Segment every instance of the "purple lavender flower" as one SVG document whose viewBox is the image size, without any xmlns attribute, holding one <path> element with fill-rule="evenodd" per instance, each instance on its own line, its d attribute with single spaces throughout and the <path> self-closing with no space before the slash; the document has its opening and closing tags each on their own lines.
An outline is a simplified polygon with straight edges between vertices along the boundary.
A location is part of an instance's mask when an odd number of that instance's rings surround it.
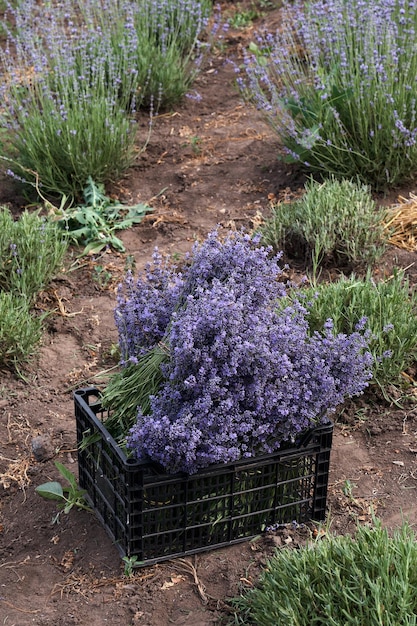
<svg viewBox="0 0 417 626">
<path fill-rule="evenodd" d="M 214 463 L 231 461 L 277 450 L 283 442 L 296 440 L 300 433 L 324 420 L 346 397 L 361 393 L 369 382 L 372 358 L 367 349 L 367 336 L 359 332 L 349 335 L 334 335 L 331 320 L 321 332 L 310 336 L 305 309 L 299 302 L 279 312 L 274 304 L 285 293 L 276 259 L 269 258 L 267 249 L 257 247 L 257 240 L 242 234 L 232 234 L 222 243 L 215 231 L 200 245 L 195 246 L 188 265 L 181 278 L 182 284 L 166 330 L 165 341 L 169 347 L 169 358 L 163 366 L 164 381 L 160 389 L 151 399 L 151 415 L 144 415 L 139 408 L 137 423 L 130 431 L 127 444 L 136 458 L 156 460 L 170 472 L 182 471 L 193 473 Z"/>
<path fill-rule="evenodd" d="M 145 354 L 164 338 L 174 311 L 183 305 L 189 295 L 194 293 L 197 289 L 208 288 L 215 279 L 224 281 L 232 275 L 241 292 L 251 294 L 252 299 L 260 306 L 265 302 L 282 296 L 285 291 L 283 283 L 279 282 L 281 271 L 278 262 L 280 255 L 270 258 L 271 248 L 259 247 L 259 238 L 253 238 L 243 233 L 231 233 L 222 242 L 218 230 L 209 234 L 206 240 L 200 245 L 196 242 L 180 273 L 169 257 L 163 259 L 156 249 L 151 263 L 145 269 L 145 273 L 135 281 L 131 273 L 128 273 L 123 284 L 119 286 L 115 320 L 118 331 L 123 364 L 127 364 L 133 358 Z"/>
<path fill-rule="evenodd" d="M 166 333 L 173 312 L 178 303 L 179 298 L 183 285 L 182 275 L 176 272 L 175 266 L 170 264 L 170 258 L 163 259 L 156 248 L 153 255 L 153 263 L 146 266 L 144 276 L 139 276 L 135 282 L 131 272 L 128 273 L 123 284 L 119 285 L 117 299 L 117 306 L 115 312 L 115 321 L 119 336 L 119 344 L 121 352 L 121 361 L 123 365 L 130 363 L 150 350 L 162 340 Z"/>
<path fill-rule="evenodd" d="M 285 286 L 279 281 L 282 271 L 278 264 L 282 254 L 271 256 L 272 248 L 260 246 L 260 236 L 250 236 L 249 234 L 232 232 L 222 241 L 219 230 L 214 230 L 207 237 L 202 244 L 196 243 L 193 248 L 189 262 L 189 267 L 184 276 L 184 295 L 192 294 L 197 288 L 208 288 L 214 279 L 224 281 L 232 276 L 242 294 L 248 290 L 255 291 L 254 299 L 258 299 L 261 303 L 272 298 L 281 297 L 285 292 Z"/>
</svg>

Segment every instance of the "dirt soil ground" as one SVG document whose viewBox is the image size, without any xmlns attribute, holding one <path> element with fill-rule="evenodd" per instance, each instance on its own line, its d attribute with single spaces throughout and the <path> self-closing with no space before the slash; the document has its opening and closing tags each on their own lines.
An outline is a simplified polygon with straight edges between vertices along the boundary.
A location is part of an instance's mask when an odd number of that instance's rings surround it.
<svg viewBox="0 0 417 626">
<path fill-rule="evenodd" d="M 36 486 L 50 480 L 61 480 L 53 462 L 59 461 L 77 474 L 76 434 L 72 392 L 76 387 L 101 384 L 97 374 L 114 365 L 112 346 L 118 341 L 113 319 L 116 286 L 126 269 L 126 255 L 109 252 L 97 259 L 89 258 L 80 264 L 74 251 L 68 256 L 66 268 L 40 300 L 40 305 L 55 312 L 50 316 L 38 363 L 28 373 L 26 382 L 0 371 L 0 624 L 6 626 L 68 626 L 77 624 L 131 626 L 207 626 L 220 623 L 228 613 L 228 599 L 254 584 L 263 565 L 276 547 L 301 546 L 313 530 L 309 528 L 284 528 L 252 541 L 189 558 L 140 569 L 131 577 L 124 576 L 120 555 L 92 513 L 74 510 L 52 525 L 57 503 L 44 501 L 35 492 Z M 128 253 L 135 259 L 137 269 L 143 268 L 156 245 L 162 251 L 181 255 L 219 223 L 227 228 L 252 227 L 268 214 L 271 199 L 288 196 L 302 189 L 303 177 L 277 159 L 280 148 L 276 137 L 252 109 L 242 103 L 234 85 L 234 71 L 229 59 L 239 59 L 241 47 L 251 38 L 251 29 L 231 29 L 194 85 L 202 97 L 201 103 L 186 99 L 174 110 L 157 116 L 149 147 L 112 192 L 127 204 L 142 201 L 152 204 L 154 211 L 139 225 L 121 234 Z M 356 524 L 369 522 L 373 510 L 391 530 L 400 524 L 403 517 L 417 523 L 417 409 L 415 388 L 410 386 L 407 396 L 390 405 L 368 395 L 336 416 L 328 504 L 328 524 L 335 533 L 353 532 Z M 416 252 L 390 247 L 377 272 L 388 276 L 394 266 L 404 267 L 413 285 L 417 283 Z M 6 178 L 1 178 L 0 199 L 18 215 L 25 205 Z M 279 24 L 279 11 L 273 10 L 260 20 Z M 224 10 L 234 10 L 229 2 Z"/>
</svg>

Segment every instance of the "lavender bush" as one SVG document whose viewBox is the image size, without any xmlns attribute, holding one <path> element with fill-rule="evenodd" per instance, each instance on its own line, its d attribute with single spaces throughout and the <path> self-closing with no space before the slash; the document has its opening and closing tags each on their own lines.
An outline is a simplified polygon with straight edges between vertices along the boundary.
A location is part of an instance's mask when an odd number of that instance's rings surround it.
<svg viewBox="0 0 417 626">
<path fill-rule="evenodd" d="M 412 289 L 404 272 L 395 269 L 387 279 L 376 281 L 369 270 L 363 279 L 352 274 L 348 279 L 342 276 L 335 282 L 317 284 L 310 286 L 303 286 L 298 292 L 298 296 L 303 295 L 303 302 L 308 302 L 310 331 L 321 328 L 326 319 L 332 317 L 336 331 L 350 334 L 361 317 L 365 315 L 368 321 L 367 325 L 372 334 L 369 343 L 369 349 L 373 356 L 373 372 L 372 383 L 378 385 L 385 397 L 389 397 L 393 389 L 403 386 L 405 381 L 404 373 L 414 364 L 417 354 L 417 293 Z"/>
<path fill-rule="evenodd" d="M 38 350 L 47 313 L 40 314 L 34 308 L 39 293 L 47 288 L 51 280 L 60 270 L 67 246 L 66 242 L 56 225 L 40 217 L 37 212 L 23 212 L 19 219 L 15 220 L 11 212 L 5 207 L 0 207 L 0 366 L 13 368 L 18 375 L 22 375 L 22 371 L 30 362 Z"/>
<path fill-rule="evenodd" d="M 125 23 L 122 39 L 124 47 L 130 50 L 137 79 L 137 89 L 145 103 L 150 103 L 153 99 L 165 108 L 176 104 L 189 90 L 200 69 L 204 55 L 210 47 L 206 37 L 209 18 L 212 12 L 212 0 L 143 0 L 139 2 L 125 3 L 124 10 L 129 16 Z M 116 50 L 120 50 L 120 43 L 116 37 Z"/>
<path fill-rule="evenodd" d="M 34 315 L 29 300 L 24 296 L 0 290 L 0 367 L 9 368 L 22 377 L 22 372 L 32 360 L 37 353 L 42 336 L 43 328 L 43 321 L 46 315 L 38 316 Z"/>
<path fill-rule="evenodd" d="M 0 90 L 5 107 L 0 117 L 0 126 L 6 131 L 8 140 L 4 145 L 5 157 L 14 160 L 13 173 L 46 192 L 57 195 L 80 196 L 89 177 L 97 183 L 104 183 L 119 177 L 149 141 L 149 127 L 141 138 L 137 136 L 137 111 L 145 103 L 150 109 L 150 122 L 157 106 L 171 104 L 185 94 L 198 70 L 203 47 L 199 38 L 207 25 L 212 5 L 208 0 L 146 0 L 117 3 L 98 0 L 75 2 L 68 0 L 40 7 L 35 0 L 23 0 L 15 7 L 8 6 L 8 41 L 0 52 L 0 65 L 6 78 Z"/>
<path fill-rule="evenodd" d="M 40 23 L 36 20 L 30 26 L 17 20 L 17 35 L 10 38 L 6 48 L 1 55 L 1 62 L 8 79 L 2 84 L 0 92 L 6 109 L 0 119 L 0 123 L 7 131 L 6 156 L 14 160 L 12 167 L 14 174 L 35 185 L 44 193 L 76 197 L 80 196 L 90 176 L 95 182 L 106 182 L 120 175 L 132 162 L 136 130 L 132 110 L 127 111 L 130 99 L 120 100 L 119 85 L 123 69 L 112 55 L 109 38 L 105 34 L 80 32 L 75 27 L 67 26 L 67 31 L 62 30 L 59 16 L 51 9 L 49 18 Z M 39 30 L 44 23 L 44 30 L 41 37 Z"/>
<path fill-rule="evenodd" d="M 290 256 L 301 256 L 312 267 L 312 276 L 317 277 L 323 266 L 330 260 L 339 268 L 373 267 L 385 251 L 387 236 L 384 226 L 385 210 L 376 206 L 369 187 L 347 179 L 338 180 L 330 175 L 324 182 L 318 183 L 311 179 L 306 182 L 303 195 L 291 202 L 280 202 L 272 206 L 272 213 L 260 228 L 263 243 L 272 245 L 274 249 L 283 250 Z"/>
<path fill-rule="evenodd" d="M 213 463 L 231 461 L 277 450 L 285 442 L 296 440 L 300 433 L 324 420 L 345 397 L 361 393 L 367 385 L 372 359 L 367 349 L 367 335 L 359 330 L 349 335 L 334 335 L 330 320 L 322 331 L 309 335 L 305 309 L 299 303 L 277 312 L 276 302 L 286 294 L 277 257 L 270 257 L 270 248 L 259 247 L 259 239 L 240 233 L 232 233 L 222 242 L 216 230 L 200 245 L 196 245 L 182 273 L 163 267 L 157 255 L 154 271 L 148 267 L 146 277 L 138 281 L 135 288 L 130 275 L 127 279 L 127 291 L 120 293 L 116 316 L 124 362 L 129 372 L 138 372 L 152 350 L 159 350 L 162 336 L 165 357 L 158 362 L 162 375 L 150 399 L 150 409 L 144 411 L 140 401 L 136 420 L 128 435 L 127 446 L 136 458 L 157 460 L 170 472 L 182 471 L 192 473 Z M 138 357 L 138 366 L 131 363 Z"/>
<path fill-rule="evenodd" d="M 148 105 L 153 102 L 165 107 L 175 104 L 188 90 L 199 70 L 204 53 L 209 47 L 206 35 L 210 17 L 212 13 L 212 4 L 210 0 L 126 0 L 116 3 L 109 0 L 97 0 L 79 1 L 75 3 L 76 9 L 71 9 L 72 2 L 66 0 L 67 11 L 76 16 L 82 14 L 86 30 L 93 32 L 99 31 L 109 34 L 114 55 L 125 68 L 125 75 L 121 75 L 120 89 L 122 93 L 130 93 L 137 106 Z"/>
<path fill-rule="evenodd" d="M 322 171 L 340 177 L 355 177 L 377 188 L 399 183 L 414 175 L 417 165 L 416 81 L 417 71 L 417 51 L 415 46 L 417 19 L 417 6 L 413 0 L 354 0 L 348 3 L 343 0 L 316 0 L 308 3 L 298 1 L 285 6 L 282 19 L 283 28 L 275 34 L 261 32 L 246 54 L 244 76 L 239 82 L 243 94 L 262 111 L 282 141 L 288 160 L 314 171 Z"/>
<path fill-rule="evenodd" d="M 31 305 L 39 293 L 47 287 L 54 275 L 59 272 L 67 249 L 66 239 L 56 224 L 40 216 L 38 212 L 32 212 L 24 211 L 18 220 L 14 219 L 12 214 L 8 208 L 0 206 L 0 292 L 11 293 L 17 296 L 22 296 Z"/>
</svg>

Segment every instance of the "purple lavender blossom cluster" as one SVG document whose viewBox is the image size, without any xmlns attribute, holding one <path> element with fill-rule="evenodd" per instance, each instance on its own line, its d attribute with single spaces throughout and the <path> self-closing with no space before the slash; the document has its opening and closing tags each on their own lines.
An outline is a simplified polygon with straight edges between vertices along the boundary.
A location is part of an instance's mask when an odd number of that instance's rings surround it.
<svg viewBox="0 0 417 626">
<path fill-rule="evenodd" d="M 347 397 L 360 394 L 369 383 L 372 358 L 367 348 L 367 334 L 359 330 L 351 335 L 335 335 L 330 320 L 321 333 L 309 334 L 306 309 L 299 303 L 283 308 L 276 307 L 276 302 L 286 294 L 277 257 L 271 257 L 269 248 L 260 247 L 257 239 L 242 233 L 232 233 L 222 242 L 216 230 L 200 245 L 195 246 L 182 273 L 163 265 L 160 257 L 156 254 L 153 268 L 147 267 L 146 276 L 134 284 L 131 275 L 127 277 L 125 291 L 120 294 L 116 315 L 121 343 L 129 358 L 148 349 L 163 337 L 169 349 L 169 357 L 163 366 L 164 380 L 158 392 L 151 399 L 151 414 L 145 416 L 139 408 L 137 422 L 128 435 L 127 444 L 136 459 L 154 459 L 170 472 L 182 471 L 191 474 L 214 463 L 228 462 L 276 451 L 284 442 L 293 441 L 304 431 L 326 420 L 331 412 Z"/>
<path fill-rule="evenodd" d="M 117 296 L 117 306 L 115 310 L 115 321 L 118 332 L 121 355 L 121 364 L 126 365 L 137 362 L 138 358 L 151 350 L 164 338 L 172 315 L 178 303 L 183 287 L 183 279 L 181 273 L 176 271 L 176 267 L 169 262 L 169 258 L 163 258 L 155 248 L 152 263 L 147 265 L 143 276 L 139 276 L 135 282 L 131 271 L 127 273 L 124 283 L 119 285 Z"/>
<path fill-rule="evenodd" d="M 134 280 L 131 271 L 127 274 L 124 283 L 119 286 L 115 314 L 115 320 L 118 331 L 122 366 L 135 361 L 141 356 L 156 346 L 165 336 L 174 312 L 185 304 L 187 297 L 200 289 L 209 289 L 213 280 L 225 281 L 229 276 L 233 276 L 242 294 L 251 293 L 254 301 L 265 302 L 284 295 L 285 291 L 283 284 L 279 280 L 281 272 L 278 262 L 280 255 L 270 259 L 270 249 L 258 247 L 259 237 L 252 238 L 246 234 L 231 234 L 224 242 L 220 241 L 217 231 L 212 231 L 202 244 L 195 244 L 190 255 L 187 255 L 182 271 L 178 270 L 169 257 L 163 258 L 155 248 L 152 262 L 146 266 L 144 274 Z"/>
</svg>

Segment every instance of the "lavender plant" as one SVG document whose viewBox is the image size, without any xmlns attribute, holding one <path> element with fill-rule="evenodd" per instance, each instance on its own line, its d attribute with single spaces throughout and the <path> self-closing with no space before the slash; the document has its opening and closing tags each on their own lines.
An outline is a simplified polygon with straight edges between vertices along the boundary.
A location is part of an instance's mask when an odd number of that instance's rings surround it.
<svg viewBox="0 0 417 626">
<path fill-rule="evenodd" d="M 36 212 L 24 212 L 18 220 L 14 220 L 10 211 L 4 207 L 0 207 L 0 291 L 8 292 L 23 296 L 30 304 L 40 291 L 46 288 L 51 279 L 60 269 L 67 247 L 65 237 L 56 225 L 42 217 Z"/>
<path fill-rule="evenodd" d="M 128 56 L 132 59 L 138 90 L 145 104 L 155 101 L 165 108 L 174 105 L 187 93 L 198 73 L 205 53 L 210 48 L 207 38 L 209 18 L 212 12 L 212 4 L 210 0 L 143 0 L 135 3 L 125 3 L 124 10 L 129 16 L 125 23 L 123 32 L 114 37 L 115 50 L 120 52 L 124 48 L 130 51 Z M 120 47 L 120 40 L 124 42 Z"/>
<path fill-rule="evenodd" d="M 182 471 L 192 473 L 213 463 L 231 461 L 277 450 L 284 442 L 295 441 L 302 431 L 327 419 L 330 413 L 345 397 L 361 393 L 368 383 L 372 358 L 367 349 L 367 335 L 358 330 L 349 335 L 335 335 L 330 320 L 321 331 L 309 336 L 306 310 L 298 303 L 278 312 L 274 304 L 286 294 L 277 257 L 271 257 L 271 249 L 259 246 L 259 237 L 252 238 L 244 233 L 232 233 L 222 242 L 216 230 L 200 245 L 196 245 L 182 272 L 162 266 L 160 257 L 156 256 L 154 271 L 148 268 L 145 282 L 141 278 L 135 287 L 129 275 L 116 312 L 123 362 L 127 364 L 129 384 L 136 392 L 137 417 L 131 416 L 127 446 L 136 458 L 150 458 L 159 462 L 170 472 Z M 150 394 L 149 405 L 142 406 L 134 381 L 141 384 L 141 392 L 150 390 L 143 378 L 144 369 L 159 353 L 164 355 L 156 363 L 156 384 Z M 114 410 L 114 404 L 107 391 L 107 404 Z M 113 401 L 117 395 L 117 385 L 112 387 Z M 122 384 L 121 400 L 125 391 Z"/>
<path fill-rule="evenodd" d="M 125 76 L 121 75 L 120 89 L 123 94 L 130 93 L 138 108 L 142 104 L 149 105 L 152 101 L 164 106 L 175 104 L 187 91 L 199 70 L 204 53 L 210 46 L 207 39 L 209 19 L 212 13 L 212 3 L 208 0 L 140 0 L 136 2 L 127 0 L 117 3 L 106 0 L 94 0 L 72 3 L 66 0 L 66 13 L 73 15 L 75 20 L 82 14 L 82 21 L 88 31 L 94 32 L 98 29 L 109 34 L 114 55 L 125 68 Z"/>
<path fill-rule="evenodd" d="M 7 208 L 0 206 L 0 365 L 13 368 L 20 375 L 22 366 L 27 365 L 36 353 L 42 336 L 43 324 L 46 315 L 34 312 L 33 306 L 40 291 L 46 288 L 53 277 L 60 269 L 67 246 L 66 242 L 56 225 L 40 217 L 38 213 L 24 212 L 18 220 L 14 220 L 12 215 Z"/>
<path fill-rule="evenodd" d="M 297 296 L 302 295 L 304 302 L 308 302 L 308 316 L 310 331 L 320 329 L 328 318 L 333 318 L 335 332 L 350 334 L 360 319 L 365 315 L 372 334 L 369 343 L 369 349 L 373 356 L 373 383 L 377 384 L 388 398 L 390 386 L 399 386 L 404 379 L 401 375 L 415 362 L 417 351 L 417 295 L 410 287 L 409 281 L 405 276 L 403 271 L 396 271 L 387 279 L 376 282 L 369 271 L 363 280 L 354 275 L 347 278 L 341 278 L 335 282 L 303 287 Z"/>
<path fill-rule="evenodd" d="M 43 320 L 45 316 L 37 316 L 32 313 L 30 301 L 25 296 L 10 292 L 0 291 L 0 366 L 14 369 L 18 374 L 21 373 L 21 368 L 29 363 L 37 352 L 42 335 L 43 329 Z"/>
<path fill-rule="evenodd" d="M 416 584 L 417 546 L 413 529 L 408 522 L 404 522 L 391 535 L 378 519 L 374 519 L 372 526 L 359 524 L 355 535 L 336 536 L 329 533 L 299 550 L 280 549 L 269 562 L 257 585 L 245 594 L 230 601 L 236 612 L 227 624 L 231 626 L 255 624 L 259 626 L 312 624 L 334 626 L 411 626 L 416 623 L 416 607 L 417 603 Z"/>
<path fill-rule="evenodd" d="M 414 0 L 388 0 L 384 2 L 356 0 L 347 3 L 343 0 L 315 0 L 308 3 L 298 1 L 286 5 L 282 19 L 283 27 L 276 34 L 260 33 L 245 56 L 244 73 L 239 82 L 243 95 L 261 110 L 283 143 L 287 160 L 297 163 L 311 171 L 320 171 L 347 178 L 358 177 L 361 181 L 379 188 L 399 183 L 414 176 L 417 164 L 417 130 L 415 88 L 415 77 L 417 73 L 417 52 L 415 46 L 417 12 Z"/>
<path fill-rule="evenodd" d="M 296 257 L 303 256 L 312 269 L 315 278 L 320 268 L 330 260 L 340 267 L 354 268 L 372 267 L 380 258 L 385 250 L 387 237 L 383 225 L 385 210 L 376 208 L 370 188 L 347 179 L 339 180 L 332 177 L 320 184 L 310 179 L 305 186 L 305 194 L 289 203 L 279 203 L 272 207 L 272 215 L 260 228 L 263 242 Z"/>
<path fill-rule="evenodd" d="M 135 282 L 132 273 L 128 273 L 124 282 L 119 286 L 115 319 L 118 332 L 123 365 L 137 362 L 139 356 L 144 355 L 165 339 L 174 312 L 185 306 L 187 298 L 198 290 L 209 289 L 214 279 L 224 283 L 233 274 L 241 295 L 249 293 L 261 303 L 284 294 L 285 288 L 279 280 L 281 273 L 278 263 L 281 254 L 269 258 L 270 248 L 259 247 L 260 235 L 253 238 L 247 234 L 230 233 L 222 242 L 219 231 L 215 230 L 209 234 L 203 243 L 196 243 L 191 252 L 186 258 L 181 270 L 173 263 L 169 256 L 163 258 L 155 248 L 152 262 L 146 266 L 144 274 L 139 276 Z"/>
<path fill-rule="evenodd" d="M 140 140 L 142 148 L 134 148 L 137 137 L 136 112 L 144 103 L 151 108 L 151 119 L 157 106 L 173 104 L 186 93 L 197 73 L 205 44 L 200 41 L 206 28 L 212 9 L 210 0 L 142 0 L 136 3 L 129 0 L 119 3 L 97 0 L 75 3 L 68 0 L 41 8 L 35 0 L 23 0 L 15 7 L 9 6 L 8 16 L 13 28 L 8 30 L 8 41 L 0 56 L 0 62 L 7 77 L 0 92 L 6 105 L 0 124 L 10 135 L 5 147 L 8 157 L 16 160 L 15 173 L 53 194 L 80 195 L 89 176 L 99 184 L 117 178 L 131 164 L 137 152 L 144 149 L 149 138 L 148 131 Z"/>
<path fill-rule="evenodd" d="M 119 84 L 123 69 L 113 55 L 108 35 L 97 32 L 71 35 L 71 29 L 67 32 L 61 30 L 59 21 L 51 9 L 50 20 L 44 20 L 46 33 L 40 36 L 35 23 L 29 32 L 18 23 L 18 35 L 7 44 L 14 47 L 14 55 L 8 47 L 1 55 L 2 65 L 9 79 L 2 84 L 1 92 L 6 110 L 0 118 L 1 125 L 7 128 L 9 152 L 5 155 L 14 159 L 13 172 L 41 189 L 43 193 L 76 197 L 80 195 L 89 176 L 97 182 L 106 182 L 119 175 L 131 164 L 136 133 L 132 110 L 126 112 L 130 104 L 120 100 Z"/>
</svg>

